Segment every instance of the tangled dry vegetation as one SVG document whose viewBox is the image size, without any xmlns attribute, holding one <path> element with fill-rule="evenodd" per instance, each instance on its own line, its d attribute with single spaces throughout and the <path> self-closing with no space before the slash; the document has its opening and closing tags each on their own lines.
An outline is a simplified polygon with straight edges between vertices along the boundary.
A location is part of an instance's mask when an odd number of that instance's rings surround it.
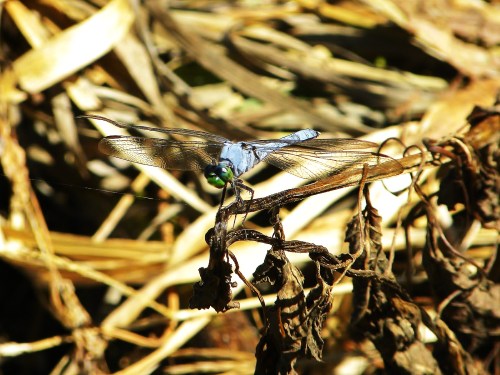
<svg viewBox="0 0 500 375">
<path fill-rule="evenodd" d="M 0 2 L 1 63 L 0 82 L 0 155 L 3 175 L 0 182 L 1 372 L 7 374 L 155 373 L 360 374 L 364 373 L 453 374 L 499 373 L 500 265 L 497 255 L 499 219 L 500 49 L 500 9 L 497 1 L 335 1 L 315 0 L 277 1 L 45 0 Z M 243 177 L 255 192 L 255 199 L 219 206 L 220 192 L 208 185 L 199 173 L 172 171 L 120 161 L 98 153 L 96 145 L 102 137 L 124 131 L 101 121 L 76 118 L 91 113 L 127 123 L 208 131 L 232 139 L 267 139 L 309 127 L 322 131 L 322 138 L 360 137 L 377 143 L 398 162 L 356 166 L 318 181 L 303 180 L 261 164 Z"/>
</svg>

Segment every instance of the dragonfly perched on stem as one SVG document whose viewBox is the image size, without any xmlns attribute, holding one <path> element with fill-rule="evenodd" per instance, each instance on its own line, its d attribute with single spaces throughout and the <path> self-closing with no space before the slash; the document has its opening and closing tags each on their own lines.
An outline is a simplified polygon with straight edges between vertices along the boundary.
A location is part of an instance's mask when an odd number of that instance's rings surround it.
<svg viewBox="0 0 500 375">
<path fill-rule="evenodd" d="M 228 183 L 232 186 L 237 202 L 241 202 L 240 189 L 248 191 L 253 199 L 253 190 L 242 182 L 240 176 L 262 161 L 266 162 L 298 177 L 310 179 L 320 179 L 353 168 L 360 168 L 365 164 L 371 165 L 394 159 L 370 150 L 377 150 L 377 144 L 367 141 L 347 138 L 325 139 L 316 139 L 320 133 L 312 129 L 304 129 L 278 139 L 233 142 L 221 136 L 201 131 L 182 129 L 154 128 L 120 123 L 98 115 L 85 115 L 81 117 L 105 121 L 121 128 L 156 132 L 169 136 L 188 136 L 191 140 L 180 140 L 134 136 L 109 136 L 102 139 L 99 144 L 99 150 L 106 154 L 133 162 L 173 170 L 203 170 L 208 183 L 223 190 L 222 205 Z"/>
</svg>

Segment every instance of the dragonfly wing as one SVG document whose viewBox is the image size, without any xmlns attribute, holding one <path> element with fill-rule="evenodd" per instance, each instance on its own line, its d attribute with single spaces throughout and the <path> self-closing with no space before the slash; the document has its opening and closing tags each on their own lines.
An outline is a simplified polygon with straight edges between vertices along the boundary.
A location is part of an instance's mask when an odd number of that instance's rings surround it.
<svg viewBox="0 0 500 375">
<path fill-rule="evenodd" d="M 368 141 L 350 138 L 337 138 L 333 139 L 311 139 L 300 143 L 300 146 L 307 147 L 316 148 L 324 150 L 333 151 L 365 150 L 372 150 L 374 151 L 378 149 L 379 145 L 375 143 Z"/>
<path fill-rule="evenodd" d="M 96 115 L 83 115 L 82 118 L 89 118 L 104 121 L 109 123 L 117 127 L 129 130 L 135 130 L 150 131 L 170 135 L 176 135 L 200 138 L 207 141 L 217 143 L 224 143 L 229 142 L 229 140 L 221 136 L 206 132 L 187 129 L 169 128 L 157 128 L 137 125 L 127 124 L 112 120 L 102 116 Z"/>
<path fill-rule="evenodd" d="M 288 146 L 280 149 L 268 155 L 264 160 L 265 161 L 289 173 L 302 178 L 319 179 L 351 169 L 356 168 L 362 168 L 364 164 L 373 165 L 379 164 L 390 161 L 394 163 L 394 167 L 398 167 L 399 163 L 390 157 L 373 152 L 357 151 L 334 151 L 315 149 L 301 146 Z"/>
<path fill-rule="evenodd" d="M 214 142 L 184 141 L 177 141 L 155 138 L 150 138 L 126 136 L 110 136 L 102 139 L 99 143 L 99 150 L 106 154 L 133 162 L 148 165 L 159 167 L 166 169 L 185 170 L 199 170 L 204 169 L 207 165 L 216 163 L 224 143 Z"/>
</svg>

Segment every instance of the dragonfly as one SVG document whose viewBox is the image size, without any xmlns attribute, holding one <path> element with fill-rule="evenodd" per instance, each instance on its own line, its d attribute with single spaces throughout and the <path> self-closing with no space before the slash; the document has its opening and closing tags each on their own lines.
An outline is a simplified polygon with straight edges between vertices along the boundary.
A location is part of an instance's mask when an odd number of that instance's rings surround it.
<svg viewBox="0 0 500 375">
<path fill-rule="evenodd" d="M 205 177 L 209 184 L 217 188 L 224 189 L 221 207 L 226 187 L 230 184 L 234 191 L 236 200 L 241 202 L 240 189 L 248 191 L 253 199 L 254 190 L 245 185 L 239 177 L 263 161 L 301 178 L 308 179 L 320 179 L 355 167 L 359 168 L 366 164 L 375 164 L 394 159 L 370 150 L 376 149 L 378 145 L 370 141 L 348 138 L 316 139 L 321 133 L 312 129 L 304 129 L 278 139 L 233 142 L 221 136 L 202 131 L 173 128 L 157 128 L 119 123 L 99 115 L 85 115 L 81 117 L 105 121 L 121 128 L 154 132 L 169 136 L 180 136 L 189 137 L 189 140 L 182 140 L 136 136 L 111 135 L 102 139 L 98 146 L 100 151 L 108 155 L 141 164 L 174 170 L 203 170 Z"/>
</svg>

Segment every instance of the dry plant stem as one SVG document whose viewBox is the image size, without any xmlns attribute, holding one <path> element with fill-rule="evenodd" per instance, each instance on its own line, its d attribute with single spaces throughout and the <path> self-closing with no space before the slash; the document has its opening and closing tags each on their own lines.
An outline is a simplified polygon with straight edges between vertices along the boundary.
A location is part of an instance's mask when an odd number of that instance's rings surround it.
<svg viewBox="0 0 500 375">
<path fill-rule="evenodd" d="M 100 227 L 94 234 L 92 238 L 97 241 L 102 241 L 107 238 L 116 227 L 119 222 L 133 203 L 135 201 L 136 197 L 131 194 L 128 194 L 123 196 Z M 137 193 L 145 188 L 150 181 L 147 175 L 140 173 L 136 179 L 132 182 L 131 186 L 131 190 L 135 193 Z"/>
<path fill-rule="evenodd" d="M 409 151 L 414 147 L 417 147 L 421 155 L 422 155 L 421 162 L 415 174 L 411 173 L 409 174 L 412 176 L 410 185 L 407 190 L 408 191 L 407 204 L 405 205 L 409 206 L 411 202 L 411 193 L 414 189 L 415 185 L 423 171 L 427 162 L 424 156 L 426 152 L 419 146 L 410 146 L 405 149 L 404 155 L 409 155 Z M 388 267 L 385 272 L 389 272 L 392 268 L 394 262 L 395 254 L 396 233 L 401 227 L 403 223 L 403 207 L 398 211 L 398 216 L 396 222 L 396 227 L 390 248 L 389 252 Z M 411 277 L 413 270 L 412 255 L 412 251 L 411 242 L 407 241 L 408 244 L 407 249 L 407 269 L 406 274 L 408 285 L 411 285 Z M 405 232 L 408 236 L 410 231 L 407 231 L 407 226 L 405 226 Z M 394 139 L 397 140 L 399 143 L 399 139 Z"/>
<path fill-rule="evenodd" d="M 368 172 L 368 166 L 365 164 L 363 167 L 363 173 L 359 188 L 358 195 L 358 201 L 357 205 L 358 209 L 358 219 L 360 227 L 362 226 L 363 220 L 362 203 L 363 193 L 368 197 L 369 191 L 367 188 L 365 191 L 366 184 L 366 180 Z M 365 241 L 364 233 L 362 230 L 360 233 L 360 237 L 359 244 L 360 242 L 359 250 L 353 255 L 354 261 L 359 257 L 360 253 L 364 251 L 364 247 Z"/>
<path fill-rule="evenodd" d="M 351 254 L 351 259 L 344 263 L 342 272 L 340 276 L 334 284 L 340 282 L 349 271 L 353 265 L 359 257 L 365 250 L 365 237 L 364 232 L 362 229 L 359 233 L 359 247 L 355 254 Z M 358 194 L 358 200 L 357 204 L 358 216 L 359 227 L 362 227 L 363 220 L 363 216 L 362 203 L 363 193 L 368 195 L 368 189 L 365 189 L 366 185 L 366 180 L 368 172 L 368 166 L 365 164 L 363 167 L 363 172 L 362 179 L 360 183 Z"/>
<path fill-rule="evenodd" d="M 4 170 L 12 182 L 14 194 L 12 200 L 18 200 L 24 215 L 24 219 L 28 221 L 36 241 L 41 253 L 45 255 L 44 262 L 45 260 L 50 276 L 50 292 L 52 303 L 57 313 L 63 322 L 69 327 L 77 327 L 89 322 L 89 317 L 84 309 L 80 305 L 72 287 L 63 281 L 54 261 L 54 253 L 50 233 L 41 210 L 36 196 L 31 188 L 29 180 L 28 171 L 25 164 L 25 153 L 13 137 L 10 125 L 5 119 L 0 127 L 1 137 L 4 141 L 4 151 L 5 155 L 1 158 Z M 8 160 L 8 165 L 4 163 Z"/>
<path fill-rule="evenodd" d="M 71 336 L 55 336 L 48 338 L 44 339 L 33 342 L 27 343 L 7 342 L 0 344 L 0 355 L 3 357 L 13 357 L 21 355 L 26 353 L 30 353 L 44 350 L 56 347 L 66 343 L 70 343 L 74 341 L 74 338 Z"/>
<path fill-rule="evenodd" d="M 438 231 L 440 240 L 443 242 L 450 252 L 452 254 L 457 257 L 474 266 L 481 275 L 487 280 L 487 275 L 484 269 L 477 264 L 474 260 L 467 257 L 455 249 L 455 247 L 450 243 L 442 229 L 442 228 L 438 223 L 436 219 L 438 217 L 432 205 L 419 186 L 415 184 L 415 191 L 429 212 L 428 216 L 429 220 L 433 222 L 434 229 Z"/>
<path fill-rule="evenodd" d="M 444 299 L 441 301 L 436 310 L 437 315 L 440 319 L 441 318 L 443 310 L 457 297 L 464 292 L 461 290 L 456 290 L 450 294 Z"/>
<path fill-rule="evenodd" d="M 302 200 L 313 195 L 324 193 L 330 191 L 352 186 L 358 185 L 362 178 L 363 168 L 360 168 L 347 171 L 298 188 L 285 190 L 265 197 L 242 201 L 239 205 L 231 205 L 223 208 L 223 216 L 227 215 L 242 214 L 246 212 L 251 212 L 271 209 L 276 206 L 282 206 Z M 369 166 L 367 170 L 366 183 L 398 175 L 405 171 L 409 172 L 420 165 L 423 156 L 427 162 L 427 154 L 423 155 L 413 155 L 400 159 L 387 162 L 374 166 Z"/>
<path fill-rule="evenodd" d="M 492 275 L 489 273 L 493 271 L 493 267 L 496 262 L 499 252 L 499 239 L 497 235 L 496 241 L 494 245 L 495 250 L 493 254 L 484 268 L 486 274 L 491 278 L 492 278 Z"/>
<path fill-rule="evenodd" d="M 228 255 L 233 261 L 235 265 L 235 269 L 234 271 L 245 284 L 252 292 L 255 296 L 256 295 L 263 309 L 264 315 L 264 321 L 268 321 L 266 316 L 265 315 L 265 302 L 263 297 L 259 290 L 241 273 L 237 259 L 235 255 L 230 251 L 228 251 Z"/>
</svg>

